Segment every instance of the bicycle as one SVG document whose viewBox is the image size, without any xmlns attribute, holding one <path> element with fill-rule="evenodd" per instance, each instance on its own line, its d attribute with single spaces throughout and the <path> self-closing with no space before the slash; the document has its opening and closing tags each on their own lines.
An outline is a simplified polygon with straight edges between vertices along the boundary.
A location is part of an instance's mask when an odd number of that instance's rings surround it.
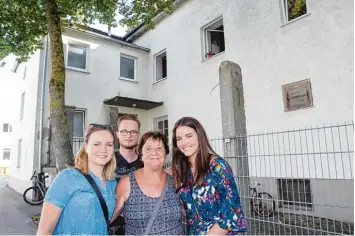
<svg viewBox="0 0 355 236">
<path fill-rule="evenodd" d="M 37 205 L 41 205 L 42 203 L 48 188 L 46 186 L 45 182 L 45 178 L 49 178 L 49 175 L 46 175 L 42 172 L 38 173 L 38 175 L 36 175 L 36 171 L 35 170 L 30 180 L 32 181 L 32 187 L 30 187 L 24 191 L 23 196 L 24 201 L 28 204 L 33 206 Z"/>
<path fill-rule="evenodd" d="M 272 196 L 268 193 L 264 192 L 258 192 L 258 186 L 262 185 L 261 184 L 256 182 L 253 182 L 254 187 L 249 188 L 253 191 L 252 192 L 251 197 L 252 197 L 251 202 L 252 211 L 259 216 L 264 217 L 268 217 L 272 215 L 274 213 L 276 205 L 274 200 Z"/>
</svg>

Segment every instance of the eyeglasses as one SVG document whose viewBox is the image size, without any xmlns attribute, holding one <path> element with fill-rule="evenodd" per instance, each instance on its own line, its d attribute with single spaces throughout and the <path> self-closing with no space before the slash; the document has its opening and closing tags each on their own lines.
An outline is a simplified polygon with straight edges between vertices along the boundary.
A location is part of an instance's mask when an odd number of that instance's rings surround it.
<svg viewBox="0 0 355 236">
<path fill-rule="evenodd" d="M 120 130 L 119 133 L 123 136 L 127 136 L 129 132 L 129 134 L 133 137 L 133 136 L 137 136 L 139 133 L 139 131 L 133 130 L 128 131 L 126 130 Z"/>
</svg>

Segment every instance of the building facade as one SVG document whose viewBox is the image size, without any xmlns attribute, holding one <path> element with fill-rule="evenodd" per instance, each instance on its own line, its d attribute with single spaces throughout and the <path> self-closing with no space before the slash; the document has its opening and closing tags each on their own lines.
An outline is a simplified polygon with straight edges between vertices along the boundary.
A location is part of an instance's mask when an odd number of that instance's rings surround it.
<svg viewBox="0 0 355 236">
<path fill-rule="evenodd" d="M 159 130 L 170 136 L 174 123 L 183 116 L 192 116 L 201 121 L 211 139 L 225 136 L 230 127 L 223 121 L 233 105 L 223 103 L 226 93 L 222 87 L 224 70 L 220 65 L 226 61 L 235 66 L 239 79 L 239 84 L 230 84 L 231 88 L 242 91 L 244 121 L 236 121 L 242 128 L 233 133 L 234 138 L 239 135 L 237 131 L 243 130 L 244 135 L 330 124 L 353 122 L 353 48 L 353 0 L 338 1 L 328 0 L 317 1 L 303 0 L 300 12 L 295 10 L 294 0 L 266 1 L 191 0 L 187 1 L 175 1 L 176 7 L 173 14 L 168 16 L 158 15 L 156 27 L 148 32 L 143 24 L 121 38 L 94 30 L 86 31 L 68 29 L 63 33 L 66 67 L 66 85 L 65 98 L 70 131 L 73 141 L 74 152 L 79 148 L 86 126 L 91 123 L 114 124 L 118 116 L 129 113 L 137 115 L 142 123 L 142 132 L 149 130 Z M 250 181 L 260 181 L 278 202 L 289 201 L 280 195 L 282 185 L 295 192 L 293 181 L 301 182 L 309 196 L 293 200 L 308 204 L 310 198 L 314 207 L 305 210 L 299 205 L 290 210 L 305 212 L 310 215 L 333 217 L 342 221 L 353 218 L 353 199 L 350 192 L 342 200 L 341 205 L 352 206 L 333 215 L 332 207 L 328 207 L 337 197 L 333 194 L 323 195 L 321 186 L 329 186 L 330 192 L 337 192 L 340 185 L 344 189 L 353 189 L 353 145 L 347 144 L 346 163 L 341 154 L 339 158 L 336 149 L 321 151 L 327 146 L 327 141 L 321 144 L 317 153 L 322 153 L 307 167 L 296 163 L 296 158 L 289 161 L 278 159 L 268 166 L 266 156 L 274 156 L 264 149 L 250 149 L 255 146 L 260 147 L 260 143 L 251 140 L 246 148 Z M 27 64 L 21 66 L 26 68 L 26 79 L 17 95 L 24 107 L 23 118 L 18 122 L 14 140 L 21 155 L 13 152 L 16 158 L 11 158 L 10 186 L 21 192 L 30 184 L 28 180 L 40 164 L 55 167 L 55 161 L 49 154 L 49 98 L 48 85 L 50 74 L 50 61 L 45 62 L 45 49 L 35 53 Z M 284 157 L 295 156 L 308 159 L 311 152 L 304 150 L 310 145 L 289 142 L 293 149 L 282 149 L 278 155 Z M 335 162 L 327 162 L 326 166 L 333 166 L 341 160 L 344 169 L 327 168 L 327 175 L 319 167 L 323 159 L 323 155 L 333 155 Z M 222 139 L 214 145 L 219 153 L 229 155 L 225 148 L 231 140 Z M 352 143 L 353 132 L 338 134 L 339 143 Z M 44 125 L 44 139 L 41 146 L 38 137 L 41 119 Z M 46 77 L 44 95 L 41 96 L 44 72 Z M 304 142 L 311 134 L 297 134 Z M 285 163 L 298 170 L 291 173 Z M 317 210 L 320 204 L 323 208 Z"/>
</svg>

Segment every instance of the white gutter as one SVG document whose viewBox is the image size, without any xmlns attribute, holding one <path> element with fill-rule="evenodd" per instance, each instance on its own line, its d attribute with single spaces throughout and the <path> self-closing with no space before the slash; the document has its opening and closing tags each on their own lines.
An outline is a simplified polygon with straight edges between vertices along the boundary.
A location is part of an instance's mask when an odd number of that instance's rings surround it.
<svg viewBox="0 0 355 236">
<path fill-rule="evenodd" d="M 150 49 L 133 44 L 120 40 L 115 39 L 108 36 L 103 35 L 88 31 L 78 29 L 68 28 L 66 29 L 77 32 L 84 33 L 88 34 L 92 36 L 102 38 L 107 40 L 110 41 L 120 44 L 123 46 L 125 46 L 140 50 L 147 52 L 150 52 Z"/>
</svg>

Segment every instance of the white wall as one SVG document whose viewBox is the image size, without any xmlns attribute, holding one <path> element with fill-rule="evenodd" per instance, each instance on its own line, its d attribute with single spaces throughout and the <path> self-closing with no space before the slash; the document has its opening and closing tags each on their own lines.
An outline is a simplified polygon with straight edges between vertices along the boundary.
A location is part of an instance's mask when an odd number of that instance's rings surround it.
<svg viewBox="0 0 355 236">
<path fill-rule="evenodd" d="M 86 124 L 93 123 L 108 123 L 109 116 L 107 106 L 102 103 L 106 99 L 110 99 L 116 96 L 133 97 L 131 98 L 147 99 L 147 90 L 146 69 L 147 53 L 143 51 L 124 46 L 107 40 L 85 34 L 67 30 L 63 35 L 63 43 L 74 42 L 85 44 L 89 47 L 88 58 L 88 71 L 84 72 L 68 69 L 66 69 L 66 79 L 65 102 L 67 106 L 73 106 L 86 110 Z M 126 81 L 119 79 L 120 75 L 120 53 L 137 58 L 137 82 Z M 46 99 L 45 108 L 45 114 L 49 115 L 49 99 Z M 50 97 L 48 88 L 46 92 L 46 98 Z M 50 70 L 48 70 L 47 77 L 50 78 Z"/>
<path fill-rule="evenodd" d="M 33 54 L 28 62 L 20 64 L 20 65 L 15 73 L 10 72 L 11 67 L 6 70 L 8 74 L 12 74 L 13 84 L 11 91 L 11 98 L 7 98 L 5 101 L 12 103 L 12 111 L 14 119 L 12 137 L 12 148 L 9 175 L 9 186 L 20 192 L 21 192 L 30 185 L 30 178 L 32 175 L 34 168 L 36 129 L 35 131 L 36 122 L 38 83 L 39 64 L 40 56 L 40 51 L 38 50 Z M 20 119 L 21 96 L 24 91 L 25 93 L 24 114 L 22 119 Z M 20 167 L 17 167 L 18 153 L 18 140 L 22 138 L 22 146 L 20 163 Z"/>
<path fill-rule="evenodd" d="M 308 1 L 310 15 L 283 27 L 280 1 L 259 1 L 195 0 L 186 2 L 170 16 L 162 20 L 153 31 L 149 31 L 134 42 L 151 49 L 148 74 L 153 82 L 153 55 L 166 47 L 168 60 L 168 79 L 152 86 L 151 99 L 164 101 L 169 119 L 171 129 L 174 122 L 182 116 L 188 115 L 198 118 L 203 124 L 211 137 L 220 136 L 222 132 L 219 87 L 210 92 L 218 82 L 218 67 L 223 60 L 230 60 L 240 65 L 243 77 L 247 128 L 248 132 L 263 132 L 269 130 L 299 127 L 353 120 L 353 0 L 337 1 L 332 0 Z M 310 77 L 313 91 L 314 107 L 292 112 L 284 112 L 281 85 L 304 79 Z M 224 18 L 226 52 L 202 63 L 201 27 L 220 16 Z"/>
<path fill-rule="evenodd" d="M 6 63 L 5 66 L 0 68 L 0 122 L 0 167 L 6 167 L 8 173 L 11 159 L 9 160 L 3 160 L 3 149 L 7 148 L 11 149 L 10 154 L 15 151 L 12 142 L 13 132 L 3 132 L 3 124 L 7 123 L 13 126 L 15 122 L 18 118 L 17 113 L 18 109 L 17 109 L 15 101 L 17 98 L 14 92 L 18 84 L 19 76 L 18 74 L 15 74 L 10 71 L 16 58 L 14 56 L 10 56 L 2 60 Z M 0 170 L 0 176 L 4 171 L 5 170 Z"/>
</svg>

